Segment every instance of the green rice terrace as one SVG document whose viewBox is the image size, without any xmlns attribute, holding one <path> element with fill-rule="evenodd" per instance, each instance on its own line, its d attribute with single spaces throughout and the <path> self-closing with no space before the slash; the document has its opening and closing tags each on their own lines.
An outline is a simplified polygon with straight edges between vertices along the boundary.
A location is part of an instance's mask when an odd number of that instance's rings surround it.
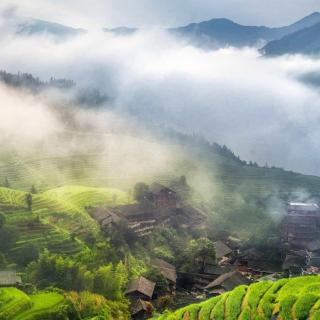
<svg viewBox="0 0 320 320">
<path fill-rule="evenodd" d="M 301 320 L 305 319 L 316 320 L 320 319 L 320 276 L 307 276 L 298 278 L 282 279 L 275 282 L 268 281 L 255 283 L 249 286 L 242 285 L 229 292 L 201 303 L 187 306 L 173 313 L 167 312 L 160 316 L 153 318 L 159 320 L 238 320 L 266 320 L 270 319 L 291 320 Z"/>
<path fill-rule="evenodd" d="M 6 222 L 6 226 L 11 227 L 16 238 L 13 246 L 7 254 L 7 260 L 12 263 L 21 257 L 22 250 L 32 244 L 41 250 L 45 248 L 50 250 L 50 252 L 66 255 L 79 253 L 85 246 L 83 240 L 87 234 L 98 234 L 99 228 L 97 224 L 86 211 L 86 207 L 102 204 L 107 205 L 115 205 L 127 203 L 132 201 L 130 197 L 127 193 L 117 189 L 107 188 L 96 188 L 77 186 L 66 186 L 39 193 L 33 195 L 32 212 L 27 209 L 25 197 L 27 193 L 22 191 L 5 188 L 0 188 L 0 212 L 5 215 Z"/>
<path fill-rule="evenodd" d="M 107 319 L 105 320 L 120 319 L 124 319 L 120 311 L 115 308 L 112 302 L 108 301 L 102 296 L 86 292 L 77 293 L 75 292 L 61 293 L 46 291 L 29 295 L 16 288 L 8 287 L 10 288 L 0 288 L 0 320 L 65 320 L 72 319 L 76 320 L 81 319 L 94 320 Z"/>
<path fill-rule="evenodd" d="M 63 309 L 66 308 L 64 296 L 60 294 L 56 293 L 41 293 L 29 296 L 21 291 L 15 288 L 4 288 L 0 290 L 0 319 L 7 320 L 12 319 L 16 320 L 39 319 L 49 319 L 53 318 L 58 315 L 63 313 Z"/>
</svg>

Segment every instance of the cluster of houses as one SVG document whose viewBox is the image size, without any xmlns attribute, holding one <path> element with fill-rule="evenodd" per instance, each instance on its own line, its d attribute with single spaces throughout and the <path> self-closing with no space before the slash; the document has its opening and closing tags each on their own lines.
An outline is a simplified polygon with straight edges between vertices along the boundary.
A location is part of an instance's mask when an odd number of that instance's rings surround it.
<svg viewBox="0 0 320 320">
<path fill-rule="evenodd" d="M 206 299 L 223 293 L 243 284 L 248 284 L 253 281 L 274 280 L 281 276 L 283 272 L 293 275 L 306 273 L 313 274 L 320 274 L 320 209 L 317 204 L 297 203 L 288 203 L 287 213 L 282 223 L 282 230 L 279 241 L 282 249 L 282 259 L 276 262 L 270 259 L 267 254 L 254 247 L 243 248 L 238 240 L 227 236 L 215 242 L 215 260 L 208 256 L 201 257 L 196 259 L 197 272 L 192 274 L 193 286 L 190 291 L 195 297 L 200 295 Z M 137 203 L 113 208 L 88 208 L 89 213 L 98 222 L 103 230 L 107 230 L 110 225 L 116 225 L 123 223 L 140 238 L 148 236 L 156 226 L 178 226 L 182 228 L 193 228 L 197 225 L 200 229 L 204 221 L 204 215 L 201 211 L 190 206 L 182 201 L 174 190 L 157 183 L 150 187 L 151 196 Z M 152 314 L 152 302 L 157 296 L 157 283 L 141 276 L 128 284 L 125 293 L 126 297 L 131 301 L 131 314 L 133 319 L 148 319 Z M 177 285 L 180 275 L 175 266 L 162 259 L 156 258 L 151 261 L 152 267 L 158 270 L 168 283 L 168 294 L 173 296 L 181 289 Z M 0 271 L 0 286 L 21 286 L 21 278 L 13 271 Z"/>
<path fill-rule="evenodd" d="M 193 275 L 193 287 L 191 291 L 196 295 L 201 294 L 206 298 L 222 294 L 233 289 L 239 285 L 248 284 L 253 281 L 276 280 L 286 272 L 288 276 L 299 274 L 320 274 L 320 209 L 317 204 L 295 203 L 288 203 L 287 213 L 282 223 L 282 232 L 279 238 L 282 249 L 282 259 L 275 261 L 269 258 L 267 254 L 254 247 L 243 249 L 237 240 L 229 237 L 215 241 L 216 260 L 209 257 L 198 258 L 196 262 L 198 266 L 198 273 Z M 127 297 L 132 301 L 132 315 L 134 319 L 147 319 L 152 311 L 151 302 L 155 295 L 154 291 L 156 284 L 147 279 L 141 277 L 129 284 L 126 293 Z M 153 265 L 159 268 L 164 277 L 169 280 L 174 291 L 178 275 L 174 266 L 160 259 L 155 259 Z"/>
<path fill-rule="evenodd" d="M 257 250 L 252 248 L 240 252 L 237 245 L 232 241 L 228 239 L 226 240 L 219 240 L 215 242 L 216 260 L 209 257 L 198 258 L 195 262 L 199 273 L 193 274 L 193 286 L 189 293 L 194 297 L 193 303 L 199 298 L 204 299 L 222 294 L 233 289 L 239 285 L 248 284 L 253 281 L 259 280 L 263 277 L 272 275 L 272 271 L 265 271 L 256 269 L 262 259 L 263 254 Z M 125 294 L 131 302 L 131 312 L 132 318 L 137 320 L 149 318 L 152 313 L 152 302 L 157 297 L 156 286 L 157 284 L 143 277 L 139 277 L 128 284 Z M 153 259 L 152 266 L 158 269 L 170 285 L 170 289 L 168 293 L 174 296 L 178 295 L 181 288 L 176 288 L 177 280 L 182 274 L 179 274 L 174 266 L 167 262 L 161 259 Z M 190 303 L 189 299 L 186 304 Z"/>
<path fill-rule="evenodd" d="M 147 196 L 137 203 L 119 206 L 112 208 L 100 207 L 87 209 L 89 213 L 100 225 L 102 230 L 107 231 L 110 225 L 118 225 L 121 223 L 127 225 L 128 229 L 130 230 L 140 238 L 150 235 L 155 227 L 160 226 L 170 226 L 188 229 L 189 228 L 204 228 L 205 214 L 200 210 L 181 200 L 178 193 L 174 190 L 158 183 L 153 183 L 150 187 Z"/>
<path fill-rule="evenodd" d="M 137 279 L 131 281 L 128 285 L 125 292 L 126 297 L 131 301 L 131 307 L 130 307 L 132 319 L 140 320 L 149 318 L 152 314 L 153 308 L 151 302 L 157 293 L 155 291 L 156 283 L 149 280 L 142 276 Z M 177 272 L 175 267 L 169 263 L 161 259 L 156 258 L 151 261 L 152 266 L 160 272 L 162 276 L 166 279 L 169 285 L 168 291 L 173 294 L 176 288 L 177 276 Z"/>
</svg>

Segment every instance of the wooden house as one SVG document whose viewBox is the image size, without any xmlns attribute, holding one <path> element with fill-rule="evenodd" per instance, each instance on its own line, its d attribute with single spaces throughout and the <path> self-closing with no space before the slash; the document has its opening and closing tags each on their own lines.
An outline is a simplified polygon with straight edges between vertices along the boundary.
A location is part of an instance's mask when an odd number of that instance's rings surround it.
<svg viewBox="0 0 320 320">
<path fill-rule="evenodd" d="M 222 241 L 221 240 L 214 242 L 216 258 L 218 261 L 225 260 L 223 261 L 227 260 L 228 256 L 229 258 L 233 252 L 233 249 L 232 249 L 226 244 Z"/>
<path fill-rule="evenodd" d="M 152 196 L 153 201 L 157 207 L 164 208 L 176 208 L 178 200 L 177 193 L 173 190 L 158 183 L 153 183 L 150 187 L 150 192 Z"/>
<path fill-rule="evenodd" d="M 177 279 L 177 274 L 175 266 L 174 266 L 167 262 L 161 259 L 156 258 L 151 261 L 151 263 L 153 267 L 158 269 L 162 275 L 166 278 L 169 283 L 171 291 L 172 290 L 174 290 L 176 285 Z"/>
<path fill-rule="evenodd" d="M 13 271 L 0 271 L 0 287 L 17 287 L 21 285 L 22 283 L 21 277 L 15 272 Z"/>
<path fill-rule="evenodd" d="M 301 249 L 305 249 L 311 244 L 316 244 L 316 250 L 320 249 L 320 209 L 317 204 L 309 203 L 289 203 L 287 209 L 287 214 L 284 219 L 283 224 L 283 234 L 282 236 L 284 244 L 285 242 L 289 248 L 294 250 Z"/>
<path fill-rule="evenodd" d="M 128 222 L 128 227 L 140 237 L 144 237 L 150 234 L 156 226 L 170 226 L 176 228 L 195 228 L 205 221 L 205 214 L 199 210 L 188 205 L 178 208 L 174 207 L 158 206 L 150 200 L 143 200 L 138 203 L 120 206 L 112 209 L 112 212 L 118 217 Z"/>
<path fill-rule="evenodd" d="M 235 271 L 234 271 L 227 273 L 220 276 L 215 280 L 206 286 L 205 288 L 209 293 L 209 294 L 214 296 L 231 290 L 240 285 L 246 284 L 250 284 L 250 280 L 244 276 L 239 272 Z"/>
<path fill-rule="evenodd" d="M 95 219 L 99 224 L 103 230 L 107 228 L 110 225 L 118 225 L 121 220 L 121 218 L 110 210 L 106 208 L 100 207 L 96 207 L 98 208 L 88 208 L 87 210 L 93 219 Z"/>
<path fill-rule="evenodd" d="M 310 260 L 310 256 L 308 252 L 304 250 L 300 250 L 294 251 L 292 250 L 287 253 L 282 265 L 283 272 L 284 271 L 285 271 L 296 274 L 301 274 L 303 270 L 307 265 Z"/>
<path fill-rule="evenodd" d="M 232 271 L 236 271 L 236 267 L 231 265 L 225 265 L 221 266 L 216 264 L 205 264 L 203 269 L 201 273 L 195 275 L 194 280 L 194 288 L 198 290 L 203 291 L 203 288 L 210 284 L 211 283 L 216 279 L 222 275 Z"/>
<path fill-rule="evenodd" d="M 222 275 L 232 271 L 234 271 L 236 270 L 236 266 L 230 265 L 221 266 L 219 265 L 211 265 L 207 264 L 205 267 L 204 272 L 205 273 L 203 274 L 212 275 L 215 279 Z"/>
<path fill-rule="evenodd" d="M 139 299 L 140 300 L 135 301 L 131 304 L 130 309 L 131 319 L 136 320 L 143 320 L 151 318 L 152 314 L 153 308 L 150 302 Z"/>
<path fill-rule="evenodd" d="M 125 292 L 126 297 L 130 299 L 131 300 L 139 300 L 139 299 L 147 301 L 151 300 L 152 298 L 155 286 L 155 283 L 141 276 L 137 279 L 131 281 L 128 285 Z"/>
</svg>

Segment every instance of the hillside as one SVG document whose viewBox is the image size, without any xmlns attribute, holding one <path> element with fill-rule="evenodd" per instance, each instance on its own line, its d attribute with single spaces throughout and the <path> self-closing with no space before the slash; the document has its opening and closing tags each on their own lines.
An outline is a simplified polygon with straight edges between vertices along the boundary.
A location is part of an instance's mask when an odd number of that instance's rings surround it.
<svg viewBox="0 0 320 320">
<path fill-rule="evenodd" d="M 270 41 L 280 39 L 285 36 L 312 26 L 320 22 L 320 12 L 315 12 L 290 25 L 282 27 L 275 28 L 263 26 L 246 26 L 224 18 L 218 18 L 196 23 L 191 23 L 185 26 L 166 29 L 171 33 L 184 38 L 192 42 L 194 45 L 207 48 L 218 48 L 228 46 L 240 47 L 251 46 L 260 46 L 264 43 Z M 131 35 L 140 29 L 136 28 L 120 27 L 119 28 L 109 29 L 104 29 L 105 31 L 124 36 Z"/>
<path fill-rule="evenodd" d="M 282 38 L 282 39 L 269 42 L 261 51 L 267 56 L 275 56 L 287 54 L 319 54 L 320 50 L 320 23 L 318 23 L 311 27 L 300 30 L 292 34 L 290 34 Z"/>
<path fill-rule="evenodd" d="M 18 289 L 9 287 L 10 288 L 0 288 L 0 319 L 5 320 L 45 320 L 70 319 L 77 320 L 84 319 L 93 320 L 104 319 L 108 320 L 115 319 L 120 319 L 127 320 L 128 318 L 121 309 L 117 309 L 117 306 L 112 302 L 107 300 L 102 296 L 86 292 L 77 293 L 71 292 L 60 293 L 47 291 L 29 295 Z"/>
<path fill-rule="evenodd" d="M 17 289 L 13 288 L 4 288 L 0 290 L 0 318 L 10 320 L 22 320 L 45 319 L 52 319 L 56 317 L 60 314 L 66 314 L 65 310 L 67 307 L 63 295 L 55 293 L 41 293 L 29 296 Z"/>
<path fill-rule="evenodd" d="M 306 319 L 315 320 L 320 318 L 320 276 L 304 277 L 278 280 L 277 282 L 260 282 L 247 286 L 241 286 L 236 288 L 232 291 L 211 299 L 205 302 L 188 306 L 173 313 L 168 312 L 153 319 L 162 320 L 207 320 L 211 319 L 220 320 L 253 319 L 257 320 L 282 319 Z"/>
<path fill-rule="evenodd" d="M 42 193 L 33 194 L 33 200 L 32 211 L 28 211 L 25 197 L 27 193 L 22 191 L 5 188 L 0 188 L 0 213 L 4 214 L 6 219 L 6 226 L 11 232 L 11 237 L 3 240 L 3 244 L 5 252 L 5 256 L 8 265 L 27 265 L 29 258 L 24 259 L 24 253 L 30 249 L 30 246 L 39 250 L 48 249 L 53 253 L 58 253 L 64 255 L 73 255 L 78 253 L 86 247 L 85 239 L 92 234 L 96 235 L 99 231 L 98 224 L 87 214 L 85 207 L 96 206 L 100 204 L 109 205 L 120 205 L 131 201 L 129 195 L 124 192 L 117 189 L 107 188 L 97 188 L 77 186 L 67 186 L 59 188 L 52 189 Z"/>
<path fill-rule="evenodd" d="M 280 39 L 288 35 L 312 26 L 320 22 L 320 12 L 315 12 L 288 26 L 274 28 L 263 26 L 250 26 L 242 25 L 231 20 L 223 18 L 217 18 L 206 21 L 203 21 L 186 25 L 167 29 L 171 33 L 188 40 L 194 45 L 204 48 L 217 48 L 229 46 L 239 47 L 252 46 L 259 47 L 266 42 Z M 124 27 L 112 28 L 105 28 L 104 31 L 114 33 L 112 34 L 123 36 L 129 36 L 140 30 L 137 28 Z"/>
<path fill-rule="evenodd" d="M 18 197 L 19 201 L 17 207 L 24 205 L 24 193 L 34 185 L 39 192 L 34 198 L 33 210 L 62 226 L 65 220 L 77 216 L 82 218 L 73 224 L 72 232 L 81 234 L 85 224 L 93 233 L 95 229 L 90 218 L 83 210 L 83 204 L 89 206 L 91 199 L 105 200 L 105 186 L 110 192 L 109 201 L 115 194 L 118 201 L 123 202 L 130 198 L 126 193 L 138 182 L 151 183 L 157 181 L 169 185 L 174 180 L 184 174 L 193 190 L 193 200 L 197 206 L 205 206 L 211 214 L 216 213 L 219 219 L 224 218 L 225 222 L 219 221 L 220 227 L 248 237 L 262 221 L 269 221 L 270 214 L 281 217 L 284 203 L 289 200 L 307 201 L 311 199 L 320 199 L 320 178 L 287 171 L 280 168 L 264 167 L 241 160 L 225 147 L 210 143 L 198 137 L 168 133 L 159 136 L 164 145 L 168 144 L 171 150 L 165 168 L 162 160 L 150 151 L 159 150 L 160 145 L 137 136 L 127 136 L 116 134 L 81 134 L 75 132 L 71 134 L 73 141 L 90 141 L 93 148 L 95 141 L 111 141 L 114 146 L 109 153 L 81 154 L 76 152 L 64 156 L 29 158 L 10 156 L 9 160 L 3 158 L 0 170 L 0 182 L 8 180 L 11 189 L 24 191 L 14 191 L 14 197 Z M 127 158 L 123 157 L 125 150 L 115 146 L 130 143 L 134 153 Z M 141 158 L 136 150 L 147 150 L 142 157 L 146 168 L 141 172 L 139 164 Z M 240 220 L 236 230 L 230 223 L 234 219 Z M 249 208 L 252 213 L 250 223 L 245 218 Z M 113 188 L 127 191 L 123 194 L 111 191 Z M 6 196 L 3 201 L 10 204 L 10 197 Z M 92 191 L 99 193 L 93 197 Z M 160 147 L 166 153 L 167 148 Z"/>
</svg>

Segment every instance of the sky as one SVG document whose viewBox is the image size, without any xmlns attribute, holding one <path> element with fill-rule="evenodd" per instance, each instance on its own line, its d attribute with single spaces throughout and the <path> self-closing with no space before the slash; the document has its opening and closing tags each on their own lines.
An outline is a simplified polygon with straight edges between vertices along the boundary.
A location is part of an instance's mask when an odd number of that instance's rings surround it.
<svg viewBox="0 0 320 320">
<path fill-rule="evenodd" d="M 209 19 L 222 17 L 231 19 L 242 24 L 255 25 L 282 26 L 293 22 L 315 11 L 320 11 L 320 0 L 205 0 L 31 0 L 2 0 L 0 6 L 15 7 L 20 15 L 53 21 L 76 27 L 94 28 L 126 26 L 135 27 L 166 26 L 176 26 Z"/>
</svg>

